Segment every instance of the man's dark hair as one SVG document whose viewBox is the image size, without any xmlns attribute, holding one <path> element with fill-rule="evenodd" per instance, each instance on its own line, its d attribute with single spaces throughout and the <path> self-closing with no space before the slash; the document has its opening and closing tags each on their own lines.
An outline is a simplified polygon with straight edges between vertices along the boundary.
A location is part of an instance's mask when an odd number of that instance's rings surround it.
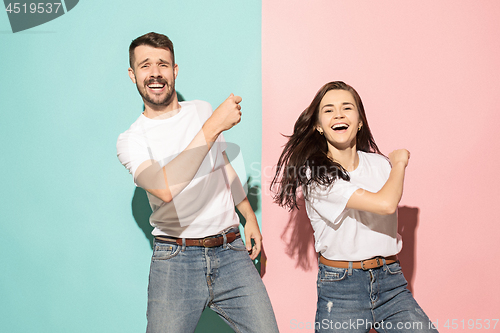
<svg viewBox="0 0 500 333">
<path fill-rule="evenodd" d="M 134 54 L 135 48 L 141 45 L 145 45 L 150 46 L 156 48 L 160 48 L 164 49 L 169 50 L 172 56 L 173 65 L 175 64 L 175 60 L 173 43 L 167 36 L 153 32 L 151 32 L 137 38 L 131 42 L 129 49 L 129 57 L 130 67 L 132 68 L 135 61 L 135 57 Z"/>
</svg>

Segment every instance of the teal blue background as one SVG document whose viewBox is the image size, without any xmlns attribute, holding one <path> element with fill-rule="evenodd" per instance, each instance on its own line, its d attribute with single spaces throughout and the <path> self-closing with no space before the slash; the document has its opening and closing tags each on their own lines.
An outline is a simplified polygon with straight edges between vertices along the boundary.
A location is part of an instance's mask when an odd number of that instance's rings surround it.
<svg viewBox="0 0 500 333">
<path fill-rule="evenodd" d="M 54 20 L 34 28 L 12 34 L 6 12 L 0 13 L 0 88 L 1 187 L 0 216 L 0 332 L 21 332 L 141 332 L 145 330 L 146 293 L 151 249 L 148 239 L 133 217 L 131 204 L 135 189 L 130 175 L 116 158 L 116 137 L 131 125 L 142 111 L 142 101 L 127 74 L 129 45 L 132 39 L 151 31 L 163 33 L 173 39 L 179 71 L 175 89 L 187 100 L 198 99 L 209 101 L 214 108 L 232 92 L 242 96 L 243 118 L 239 125 L 225 134 L 226 140 L 241 145 L 248 176 L 252 177 L 252 185 L 259 184 L 259 175 L 249 165 L 260 162 L 261 140 L 261 59 L 260 38 L 261 2 L 239 0 L 183 1 L 82 0 L 73 10 Z M 197 332 L 221 332 L 232 331 L 205 315 Z M 260 220 L 260 210 L 257 204 L 257 215 Z"/>
</svg>

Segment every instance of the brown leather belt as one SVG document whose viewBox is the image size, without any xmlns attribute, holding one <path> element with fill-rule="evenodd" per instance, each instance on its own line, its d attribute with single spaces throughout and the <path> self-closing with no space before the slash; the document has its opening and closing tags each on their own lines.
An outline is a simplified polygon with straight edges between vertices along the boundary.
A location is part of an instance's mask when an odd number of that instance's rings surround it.
<svg viewBox="0 0 500 333">
<path fill-rule="evenodd" d="M 385 257 L 377 257 L 361 261 L 352 261 L 352 269 L 360 269 L 367 270 L 376 268 L 380 267 L 384 264 L 382 259 L 385 259 L 385 264 L 391 264 L 397 261 L 398 259 L 396 255 Z M 320 255 L 319 261 L 323 264 L 331 267 L 342 268 L 349 268 L 349 261 L 343 261 L 331 260 L 327 259 Z"/>
<path fill-rule="evenodd" d="M 188 246 L 211 247 L 215 247 L 223 245 L 224 241 L 224 237 L 221 235 L 215 235 L 217 236 L 212 236 L 204 238 L 185 238 L 185 245 Z M 180 245 L 184 245 L 183 244 L 182 238 L 178 238 L 163 236 L 155 236 L 155 239 L 160 242 L 167 243 L 172 243 Z M 239 231 L 237 232 L 230 232 L 226 234 L 226 239 L 227 239 L 226 243 L 230 243 L 241 236 Z"/>
</svg>

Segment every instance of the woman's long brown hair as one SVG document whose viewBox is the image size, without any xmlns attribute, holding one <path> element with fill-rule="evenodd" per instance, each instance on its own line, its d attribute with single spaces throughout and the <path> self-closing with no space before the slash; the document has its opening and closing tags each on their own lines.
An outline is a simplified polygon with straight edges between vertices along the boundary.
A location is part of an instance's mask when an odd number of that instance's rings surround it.
<svg viewBox="0 0 500 333">
<path fill-rule="evenodd" d="M 326 93 L 331 90 L 345 90 L 350 92 L 354 98 L 362 125 L 361 129 L 356 136 L 356 144 L 357 150 L 381 154 L 372 136 L 361 99 L 355 89 L 341 81 L 334 81 L 326 84 L 317 92 L 310 105 L 301 113 L 294 126 L 294 132 L 289 138 L 278 161 L 276 173 L 270 185 L 271 189 L 275 194 L 273 198 L 276 203 L 291 210 L 298 207 L 297 200 L 297 189 L 304 184 L 304 197 L 307 198 L 308 192 L 308 185 L 315 183 L 322 185 L 330 185 L 338 178 L 350 181 L 349 174 L 340 164 L 327 157 L 328 149 L 326 139 L 317 130 L 319 106 Z"/>
</svg>

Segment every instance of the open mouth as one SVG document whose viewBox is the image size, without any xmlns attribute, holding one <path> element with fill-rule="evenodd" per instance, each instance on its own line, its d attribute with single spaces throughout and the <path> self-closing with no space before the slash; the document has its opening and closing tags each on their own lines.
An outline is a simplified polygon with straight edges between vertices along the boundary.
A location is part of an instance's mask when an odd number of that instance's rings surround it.
<svg viewBox="0 0 500 333">
<path fill-rule="evenodd" d="M 151 79 L 146 82 L 146 85 L 151 91 L 156 92 L 160 92 L 166 87 L 167 83 L 167 81 L 161 78 L 154 78 L 156 79 Z"/>
<path fill-rule="evenodd" d="M 344 123 L 337 123 L 339 124 L 335 124 L 331 127 L 332 129 L 333 130 L 337 132 L 343 131 L 348 129 L 349 127 L 349 125 Z"/>
<path fill-rule="evenodd" d="M 151 83 L 146 86 L 149 88 L 149 89 L 158 91 L 164 88 L 165 86 L 165 84 L 163 83 Z"/>
</svg>

